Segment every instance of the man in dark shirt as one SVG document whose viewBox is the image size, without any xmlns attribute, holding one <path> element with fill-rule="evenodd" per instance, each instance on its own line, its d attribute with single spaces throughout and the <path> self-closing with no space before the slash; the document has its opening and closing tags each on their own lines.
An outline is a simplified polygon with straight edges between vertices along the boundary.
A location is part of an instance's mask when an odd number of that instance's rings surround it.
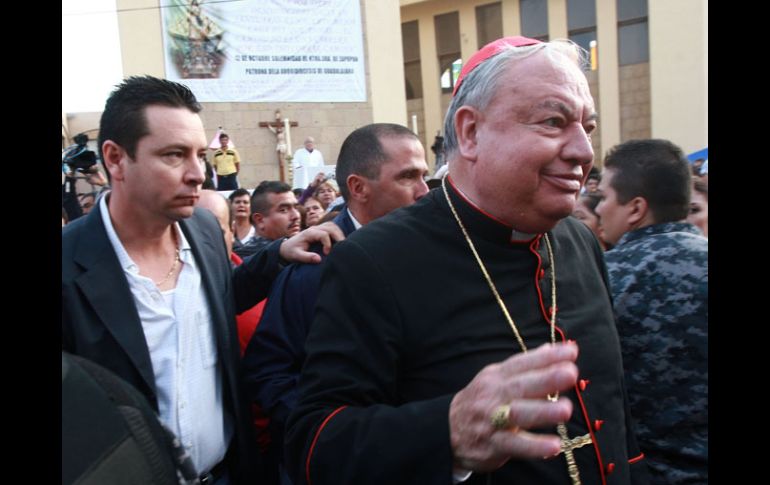
<svg viewBox="0 0 770 485">
<path fill-rule="evenodd" d="M 304 346 L 318 296 L 323 265 L 296 264 L 288 267 L 280 274 L 273 285 L 262 319 L 247 348 L 244 358 L 245 377 L 249 398 L 266 410 L 271 419 L 271 436 L 280 456 L 286 419 L 296 404 L 296 386 L 305 356 Z M 380 123 L 364 126 L 351 133 L 342 144 L 336 168 L 336 174 L 346 205 L 334 221 L 346 235 L 398 208 L 410 205 L 424 196 L 428 190 L 423 178 L 428 172 L 424 150 L 417 136 L 410 130 L 400 125 Z"/>
<path fill-rule="evenodd" d="M 679 147 L 666 140 L 633 140 L 614 147 L 605 158 L 604 175 L 599 185 L 603 199 L 597 207 L 605 239 L 615 247 L 605 255 L 610 280 L 631 410 L 637 422 L 637 437 L 650 467 L 652 483 L 673 485 L 708 482 L 708 241 L 696 226 L 684 221 L 690 211 L 691 175 L 687 160 Z"/>
<path fill-rule="evenodd" d="M 596 129 L 596 114 L 581 62 L 586 53 L 569 41 L 544 42 L 512 36 L 489 44 L 469 59 L 461 72 L 445 121 L 445 142 L 449 169 L 442 186 L 409 207 L 398 209 L 350 235 L 326 260 L 316 312 L 306 343 L 307 358 L 300 377 L 297 406 L 288 419 L 286 439 L 287 461 L 296 483 L 331 484 L 414 484 L 487 483 L 610 484 L 644 483 L 646 469 L 634 438 L 626 403 L 620 352 L 600 246 L 588 228 L 569 216 L 593 162 L 590 134 Z"/>
<path fill-rule="evenodd" d="M 234 252 L 244 259 L 276 240 L 286 237 L 290 237 L 300 232 L 300 214 L 296 208 L 297 200 L 289 185 L 278 181 L 263 181 L 254 191 L 251 196 L 251 222 L 256 230 L 256 236 L 245 244 L 234 246 Z"/>
</svg>

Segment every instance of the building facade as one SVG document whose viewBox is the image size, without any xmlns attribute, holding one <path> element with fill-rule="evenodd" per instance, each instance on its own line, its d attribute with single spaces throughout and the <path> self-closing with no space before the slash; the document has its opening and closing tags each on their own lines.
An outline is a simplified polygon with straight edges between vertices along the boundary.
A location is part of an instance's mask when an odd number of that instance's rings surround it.
<svg viewBox="0 0 770 485">
<path fill-rule="evenodd" d="M 416 118 L 420 137 L 428 147 L 442 127 L 454 83 L 464 61 L 485 44 L 502 36 L 522 35 L 543 40 L 569 37 L 590 52 L 592 67 L 587 76 L 599 115 L 599 127 L 593 139 L 597 165 L 601 165 L 603 154 L 613 145 L 630 139 L 656 137 L 669 139 L 680 145 L 687 153 L 708 146 L 708 29 L 708 7 L 705 0 L 508 0 L 400 0 L 405 81 L 407 100 L 407 116 Z"/>
<path fill-rule="evenodd" d="M 598 165 L 609 147 L 629 139 L 655 137 L 671 139 L 688 153 L 708 146 L 708 9 L 707 0 L 490 0 L 360 0 L 362 19 L 367 97 L 366 102 L 340 103 L 204 103 L 202 116 L 208 139 L 212 139 L 220 126 L 231 135 L 242 157 L 241 185 L 251 189 L 263 179 L 279 179 L 275 135 L 258 123 L 273 121 L 276 110 L 299 125 L 290 131 L 294 149 L 299 148 L 304 138 L 312 135 L 328 164 L 334 164 L 343 140 L 353 130 L 370 122 L 391 122 L 417 128 L 432 167 L 436 160 L 429 148 L 441 131 L 453 84 L 465 60 L 486 43 L 502 36 L 521 35 L 542 39 L 571 38 L 592 53 L 592 70 L 586 73 L 599 115 L 599 128 L 593 140 Z M 165 78 L 160 6 L 160 0 L 117 0 L 119 33 L 124 76 L 147 74 Z M 100 113 L 69 113 L 63 116 L 63 146 L 70 142 L 65 135 L 88 131 L 91 139 L 96 139 Z"/>
</svg>

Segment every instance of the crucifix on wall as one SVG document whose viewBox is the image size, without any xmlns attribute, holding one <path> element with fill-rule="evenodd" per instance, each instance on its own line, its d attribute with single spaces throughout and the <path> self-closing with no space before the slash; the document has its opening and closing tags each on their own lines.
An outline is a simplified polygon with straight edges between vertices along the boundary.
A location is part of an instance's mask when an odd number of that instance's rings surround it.
<svg viewBox="0 0 770 485">
<path fill-rule="evenodd" d="M 276 150 L 279 162 L 280 181 L 285 183 L 287 178 L 285 173 L 286 167 L 285 161 L 287 157 L 291 157 L 291 148 L 290 127 L 294 127 L 298 126 L 298 122 L 287 119 L 283 119 L 280 110 L 275 110 L 275 120 L 272 122 L 259 122 L 259 127 L 267 128 L 276 135 Z M 291 165 L 289 165 L 287 170 L 291 171 Z M 289 174 L 288 180 L 291 181 L 291 174 Z"/>
</svg>

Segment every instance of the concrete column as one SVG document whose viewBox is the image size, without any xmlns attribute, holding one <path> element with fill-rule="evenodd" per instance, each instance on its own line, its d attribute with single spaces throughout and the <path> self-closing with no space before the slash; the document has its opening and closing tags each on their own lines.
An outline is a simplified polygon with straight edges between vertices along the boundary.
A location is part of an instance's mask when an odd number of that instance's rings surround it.
<svg viewBox="0 0 770 485">
<path fill-rule="evenodd" d="M 706 147 L 708 143 L 708 6 L 706 0 L 678 0 L 674 2 L 663 0 L 649 0 L 648 5 L 650 61 L 651 117 L 652 137 L 668 139 L 680 146 L 687 153 Z"/>
<path fill-rule="evenodd" d="M 566 0 L 548 0 L 548 19 L 549 39 L 568 38 L 567 9 Z"/>
<path fill-rule="evenodd" d="M 150 75 L 161 78 L 165 78 L 164 54 L 162 38 L 161 10 L 159 0 L 117 0 L 118 22 L 122 59 L 123 73 L 124 77 L 135 75 Z"/>
<path fill-rule="evenodd" d="M 397 0 L 364 0 L 367 58 L 371 95 L 372 116 L 373 122 L 386 122 L 407 125 L 406 95 L 404 81 L 404 63 L 402 46 L 400 8 Z"/>
<path fill-rule="evenodd" d="M 512 36 L 521 35 L 520 14 L 520 9 L 519 0 L 502 0 L 501 5 L 503 33 L 504 36 Z"/>
<path fill-rule="evenodd" d="M 434 134 L 442 128 L 443 116 L 441 109 L 441 91 L 439 75 L 439 67 L 437 55 L 437 48 L 435 38 L 435 28 L 433 15 L 427 14 L 419 17 L 418 22 L 420 46 L 421 71 L 423 86 L 423 101 L 425 121 L 425 136 L 431 140 Z M 421 140 L 427 149 L 430 144 L 425 140 Z"/>
<path fill-rule="evenodd" d="M 618 47 L 616 0 L 596 0 L 599 95 L 600 112 L 599 121 L 601 125 L 601 148 L 604 152 L 621 141 L 620 122 Z M 596 153 L 595 158 L 595 163 L 601 160 L 603 154 Z"/>
<path fill-rule="evenodd" d="M 459 24 L 461 47 L 461 55 L 464 64 L 478 49 L 478 40 L 476 19 L 475 12 L 475 5 L 468 3 L 464 3 L 459 6 Z"/>
</svg>

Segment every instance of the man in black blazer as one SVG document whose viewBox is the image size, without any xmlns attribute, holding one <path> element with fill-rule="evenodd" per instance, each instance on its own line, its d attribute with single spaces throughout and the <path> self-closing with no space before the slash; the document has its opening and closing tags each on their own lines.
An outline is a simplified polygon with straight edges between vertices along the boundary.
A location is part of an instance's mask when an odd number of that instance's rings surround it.
<svg viewBox="0 0 770 485">
<path fill-rule="evenodd" d="M 204 176 L 199 160 L 208 146 L 199 113 L 201 107 L 190 90 L 179 84 L 150 77 L 131 77 L 109 96 L 100 123 L 99 147 L 112 183 L 112 191 L 103 196 L 89 215 L 68 226 L 62 233 L 62 349 L 95 361 L 124 378 L 146 396 L 166 426 L 174 430 L 206 483 L 258 483 L 259 466 L 253 448 L 249 411 L 239 390 L 240 368 L 235 316 L 266 296 L 269 286 L 281 267 L 282 259 L 320 261 L 319 255 L 305 252 L 311 242 L 321 240 L 328 251 L 332 239 L 342 239 L 341 230 L 329 225 L 288 240 L 276 241 L 232 272 L 220 228 L 211 213 L 194 208 Z"/>
</svg>

